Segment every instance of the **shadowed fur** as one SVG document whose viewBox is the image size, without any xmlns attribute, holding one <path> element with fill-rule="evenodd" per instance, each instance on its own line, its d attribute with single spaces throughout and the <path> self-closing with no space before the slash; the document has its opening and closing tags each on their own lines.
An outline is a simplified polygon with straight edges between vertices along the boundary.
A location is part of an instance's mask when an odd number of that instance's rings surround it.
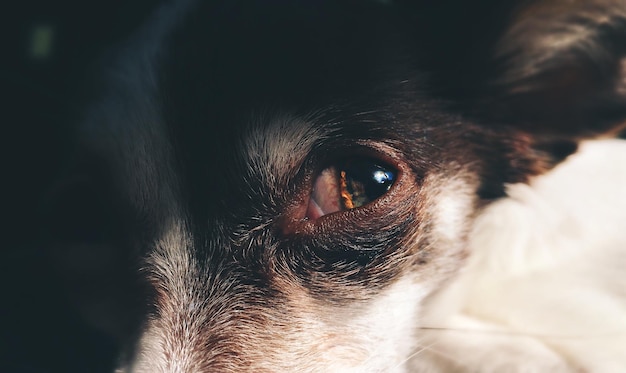
<svg viewBox="0 0 626 373">
<path fill-rule="evenodd" d="M 117 244 L 135 264 L 137 279 L 133 296 L 139 303 L 123 330 L 129 347 L 120 360 L 120 372 L 435 372 L 446 371 L 489 372 L 617 372 L 626 362 L 618 346 L 626 346 L 625 295 L 618 263 L 624 263 L 626 238 L 616 222 L 623 218 L 624 206 L 604 215 L 612 202 L 598 198 L 603 193 L 620 199 L 620 191 L 605 184 L 625 186 L 624 171 L 609 165 L 623 162 L 626 150 L 621 140 L 589 142 L 575 155 L 580 139 L 618 131 L 626 120 L 626 5 L 621 1 L 541 0 L 467 5 L 462 2 L 446 9 L 421 2 L 380 4 L 361 1 L 245 1 L 168 2 L 126 46 L 108 76 L 103 95 L 89 110 L 79 131 L 87 166 L 96 169 L 123 225 Z M 358 208 L 314 209 L 312 203 L 341 206 L 341 200 L 321 201 L 340 187 L 338 176 L 325 185 L 322 176 L 339 172 L 350 161 L 390 169 L 394 185 Z M 583 175 L 602 164 L 597 174 Z M 584 221 L 593 211 L 597 221 Z"/>
</svg>

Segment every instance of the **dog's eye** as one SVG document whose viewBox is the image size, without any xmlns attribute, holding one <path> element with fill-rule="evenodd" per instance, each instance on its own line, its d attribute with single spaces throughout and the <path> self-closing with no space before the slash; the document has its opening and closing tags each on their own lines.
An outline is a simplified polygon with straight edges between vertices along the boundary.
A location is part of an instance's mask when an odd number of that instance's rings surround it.
<svg viewBox="0 0 626 373">
<path fill-rule="evenodd" d="M 313 220 L 325 215 L 337 212 L 344 211 L 364 206 L 385 194 L 392 187 L 398 171 L 378 160 L 365 158 L 366 159 L 347 159 L 336 163 L 322 170 L 315 180 L 308 206 L 306 217 Z"/>
</svg>

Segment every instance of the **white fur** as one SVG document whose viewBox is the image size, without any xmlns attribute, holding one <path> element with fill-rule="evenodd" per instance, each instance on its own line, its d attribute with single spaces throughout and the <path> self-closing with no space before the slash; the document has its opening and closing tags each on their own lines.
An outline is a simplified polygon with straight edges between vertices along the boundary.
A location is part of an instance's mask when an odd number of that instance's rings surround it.
<svg viewBox="0 0 626 373">
<path fill-rule="evenodd" d="M 444 365 L 445 370 L 487 372 L 530 372 L 579 371 L 605 373 L 626 371 L 626 225 L 626 140 L 603 140 L 583 143 L 580 151 L 546 175 L 536 178 L 530 185 L 516 184 L 508 187 L 508 197 L 487 207 L 477 219 L 471 237 L 471 258 L 463 273 L 446 289 L 432 299 L 425 314 L 425 322 L 448 331 L 431 331 L 432 346 L 427 357 L 413 359 L 417 371 L 439 370 Z"/>
<path fill-rule="evenodd" d="M 295 312 L 287 324 L 276 321 L 289 331 L 275 340 L 263 340 L 269 354 L 248 349 L 257 371 L 324 372 L 578 372 L 617 373 L 626 371 L 626 248 L 626 197 L 626 141 L 605 140 L 584 143 L 580 151 L 548 174 L 537 178 L 530 185 L 520 184 L 508 186 L 508 197 L 492 204 L 479 214 L 470 236 L 470 257 L 466 267 L 442 289 L 429 296 L 433 286 L 419 273 L 406 274 L 371 302 L 335 307 L 317 304 L 304 293 L 293 299 Z M 138 357 L 130 371 L 192 372 L 196 363 L 189 349 L 203 326 L 201 318 L 183 328 L 190 334 L 170 350 L 178 353 L 167 362 L 162 361 L 167 332 L 154 323 L 141 340 Z M 442 193 L 436 199 L 447 198 L 435 216 L 441 225 L 456 229 L 455 215 L 468 199 L 466 195 Z M 188 269 L 188 259 L 171 255 L 167 247 L 187 246 L 180 229 L 174 229 L 172 237 L 158 245 L 157 254 L 168 256 L 167 263 L 180 263 L 179 270 Z M 168 293 L 183 294 L 195 284 L 169 284 L 179 290 Z M 189 299 L 178 300 L 177 304 L 190 306 L 200 300 L 191 295 Z M 168 276 L 164 278 L 193 278 L 187 275 Z"/>
<path fill-rule="evenodd" d="M 409 355 L 419 347 L 418 332 L 414 329 L 415 315 L 421 312 L 420 306 L 426 294 L 424 287 L 414 284 L 406 280 L 401 280 L 386 291 L 384 295 L 380 297 L 361 315 L 355 318 L 352 322 L 356 330 L 364 330 L 363 339 L 360 343 L 364 346 L 368 346 L 369 352 L 369 358 L 354 369 L 345 372 L 383 372 L 398 373 L 406 371 L 405 364 Z"/>
</svg>

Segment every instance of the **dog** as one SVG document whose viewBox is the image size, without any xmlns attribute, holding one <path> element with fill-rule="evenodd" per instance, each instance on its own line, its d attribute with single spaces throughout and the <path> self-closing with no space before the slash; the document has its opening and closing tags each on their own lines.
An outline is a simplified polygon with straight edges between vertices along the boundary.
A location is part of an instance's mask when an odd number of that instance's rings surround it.
<svg viewBox="0 0 626 373">
<path fill-rule="evenodd" d="M 77 165 L 95 179 L 118 227 L 115 241 L 121 256 L 129 261 L 127 323 L 121 329 L 126 341 L 117 372 L 625 372 L 626 364 L 626 235 L 622 226 L 626 220 L 626 143 L 613 137 L 626 123 L 626 3 L 622 0 L 552 0 L 460 2 L 293 1 L 281 0 L 182 1 L 164 3 L 144 26 L 114 53 L 99 96 L 90 105 L 77 131 L 81 145 Z"/>
</svg>

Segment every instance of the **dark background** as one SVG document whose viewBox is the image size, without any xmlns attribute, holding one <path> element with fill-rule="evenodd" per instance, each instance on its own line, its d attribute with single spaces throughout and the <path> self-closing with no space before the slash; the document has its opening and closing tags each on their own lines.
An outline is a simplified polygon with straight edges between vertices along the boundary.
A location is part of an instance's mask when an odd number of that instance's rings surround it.
<svg viewBox="0 0 626 373">
<path fill-rule="evenodd" d="M 93 293 L 91 298 L 97 298 L 106 284 L 95 285 L 88 282 L 93 278 L 79 271 L 85 260 L 93 262 L 106 261 L 104 257 L 74 258 L 71 252 L 59 253 L 50 243 L 50 232 L 59 226 L 62 215 L 49 213 L 67 208 L 66 215 L 73 217 L 77 230 L 81 229 L 81 214 L 99 206 L 83 206 L 83 210 L 52 203 L 68 183 L 66 179 L 73 155 L 72 126 L 77 122 L 92 89 L 92 78 L 98 74 L 100 57 L 121 42 L 146 18 L 157 5 L 158 0 L 26 0 L 0 5 L 0 158 L 1 212 L 3 216 L 0 251 L 0 373 L 83 372 L 109 372 L 113 370 L 118 349 L 112 330 L 84 321 L 84 313 L 78 310 L 77 294 Z M 78 287 L 68 288 L 68 277 Z M 99 277 L 114 280 L 115 273 Z M 104 304 L 101 308 L 106 322 L 107 309 Z"/>
<path fill-rule="evenodd" d="M 116 340 L 107 333 L 91 326 L 81 318 L 60 274 L 66 269 L 57 266 L 47 240 L 47 228 L 56 224 L 46 212 L 51 197 L 63 182 L 64 173 L 73 148 L 70 128 L 78 120 L 90 79 L 100 56 L 128 36 L 155 7 L 156 1 L 138 0 L 78 1 L 74 0 L 28 0 L 5 2 L 0 8 L 0 44 L 2 51 L 0 62 L 0 146 L 2 198 L 0 210 L 3 216 L 0 266 L 0 372 L 111 372 L 117 352 Z"/>
</svg>

